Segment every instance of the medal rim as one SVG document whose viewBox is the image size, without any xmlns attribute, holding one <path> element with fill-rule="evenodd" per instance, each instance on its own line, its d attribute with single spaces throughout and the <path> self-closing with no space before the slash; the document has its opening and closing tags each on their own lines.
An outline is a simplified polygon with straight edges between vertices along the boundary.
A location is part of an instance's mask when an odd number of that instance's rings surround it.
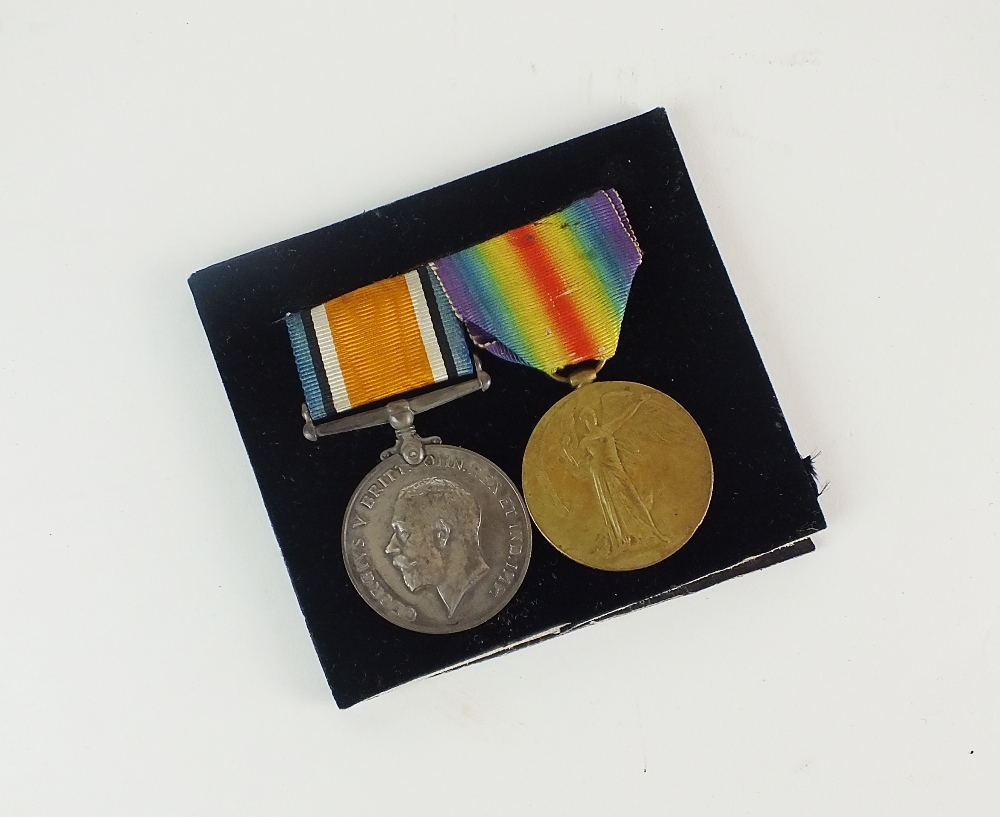
<svg viewBox="0 0 1000 817">
<path fill-rule="evenodd" d="M 372 467 L 359 482 L 345 508 L 341 530 L 341 553 L 347 574 L 354 588 L 363 601 L 384 621 L 400 628 L 423 634 L 444 636 L 461 633 L 482 625 L 499 615 L 515 597 L 521 586 L 529 568 L 532 554 L 532 518 L 526 501 L 511 478 L 490 459 L 469 449 L 444 443 L 429 443 L 424 445 L 427 454 L 433 454 L 437 451 L 445 450 L 475 457 L 491 466 L 519 500 L 525 519 L 523 545 L 524 563 L 523 567 L 510 585 L 502 604 L 484 618 L 472 618 L 469 623 L 443 630 L 386 617 L 379 608 L 366 594 L 365 590 L 352 570 L 348 552 L 348 525 L 351 511 L 359 497 L 365 493 L 367 484 L 372 477 L 394 462 L 409 465 L 399 453 L 393 454 Z"/>
<path fill-rule="evenodd" d="M 648 390 L 673 402 L 690 420 L 701 436 L 708 454 L 709 484 L 704 510 L 688 537 L 677 548 L 653 562 L 637 567 L 612 567 L 595 565 L 578 558 L 565 550 L 548 535 L 536 517 L 525 490 L 523 499 L 532 521 L 546 541 L 562 555 L 576 563 L 595 570 L 612 573 L 626 573 L 650 568 L 660 564 L 678 552 L 687 545 L 704 522 L 714 496 L 715 484 L 715 474 L 714 459 L 703 430 L 694 418 L 681 403 L 666 393 L 646 384 L 635 381 L 616 380 L 600 381 L 595 380 L 585 384 L 565 395 L 548 408 L 536 424 L 527 442 L 522 460 L 522 488 L 525 484 L 526 462 L 529 450 L 539 434 L 539 429 L 549 416 L 565 403 L 574 400 L 581 391 L 596 385 L 620 385 L 637 386 Z"/>
</svg>

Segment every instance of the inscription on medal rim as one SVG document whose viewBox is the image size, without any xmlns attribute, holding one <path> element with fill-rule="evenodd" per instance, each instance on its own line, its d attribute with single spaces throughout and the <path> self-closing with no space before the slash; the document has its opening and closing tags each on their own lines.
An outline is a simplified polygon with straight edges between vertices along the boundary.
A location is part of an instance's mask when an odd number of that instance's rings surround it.
<svg viewBox="0 0 1000 817">
<path fill-rule="evenodd" d="M 512 586 L 518 570 L 520 558 L 524 550 L 525 520 L 510 497 L 502 497 L 499 504 L 504 511 L 507 527 L 507 541 L 508 545 L 505 563 L 490 592 L 493 597 L 499 597 Z"/>
<path fill-rule="evenodd" d="M 379 496 L 383 494 L 387 488 L 399 478 L 403 477 L 412 468 L 402 462 L 387 469 L 372 482 L 359 502 L 362 506 L 371 510 Z"/>
<path fill-rule="evenodd" d="M 359 538 L 351 543 L 351 557 L 360 579 L 371 595 L 386 611 L 403 619 L 412 622 L 417 618 L 416 610 L 400 601 L 387 590 L 377 580 L 369 562 L 365 541 Z"/>
</svg>

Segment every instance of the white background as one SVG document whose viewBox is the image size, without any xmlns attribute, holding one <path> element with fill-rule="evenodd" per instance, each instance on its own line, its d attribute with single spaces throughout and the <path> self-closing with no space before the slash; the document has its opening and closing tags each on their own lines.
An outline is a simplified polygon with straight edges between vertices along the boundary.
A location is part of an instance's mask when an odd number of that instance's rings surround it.
<svg viewBox="0 0 1000 817">
<path fill-rule="evenodd" d="M 1000 812 L 999 436 L 997 427 L 1000 9 L 995 2 L 402 2 L 0 2 L 0 813 L 14 815 L 610 815 L 994 815 Z M 344 712 L 335 709 L 304 626 L 185 281 L 189 272 L 662 105 L 667 108 L 698 192 L 801 452 L 817 453 L 830 530 L 816 537 L 817 553 L 443 677 L 416 682 Z"/>
</svg>

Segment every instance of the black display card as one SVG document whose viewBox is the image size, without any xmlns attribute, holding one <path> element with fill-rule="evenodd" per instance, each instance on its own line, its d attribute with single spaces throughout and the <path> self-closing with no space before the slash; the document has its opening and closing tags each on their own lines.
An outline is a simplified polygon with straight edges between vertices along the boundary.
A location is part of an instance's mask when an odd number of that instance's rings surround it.
<svg viewBox="0 0 1000 817">
<path fill-rule="evenodd" d="M 337 703 L 343 708 L 397 685 L 548 634 L 565 631 L 607 615 L 697 588 L 813 549 L 807 537 L 825 526 L 808 462 L 800 459 L 701 209 L 664 111 L 660 109 L 312 232 L 204 269 L 190 277 L 191 287 L 312 639 Z M 301 435 L 302 392 L 282 317 L 482 241 L 553 212 L 590 193 L 611 186 L 620 193 L 644 255 L 634 281 L 616 356 L 605 366 L 600 379 L 643 382 L 670 395 L 691 412 L 708 440 L 715 466 L 714 496 L 702 526 L 680 551 L 652 568 L 615 574 L 587 568 L 558 553 L 535 529 L 533 553 L 522 587 L 501 614 L 472 630 L 448 635 L 423 635 L 394 626 L 370 609 L 351 584 L 343 562 L 340 537 L 342 515 L 353 490 L 395 438 L 387 425 L 310 442 Z M 521 460 L 530 433 L 543 413 L 568 391 L 565 386 L 532 369 L 503 362 L 481 353 L 493 387 L 420 416 L 419 432 L 483 454 L 520 484 Z"/>
</svg>

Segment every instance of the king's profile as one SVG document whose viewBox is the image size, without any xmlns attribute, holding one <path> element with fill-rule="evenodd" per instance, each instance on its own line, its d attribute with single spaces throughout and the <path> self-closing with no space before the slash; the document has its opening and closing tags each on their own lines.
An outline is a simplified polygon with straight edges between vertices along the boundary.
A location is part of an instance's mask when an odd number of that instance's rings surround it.
<svg viewBox="0 0 1000 817">
<path fill-rule="evenodd" d="M 446 608 L 448 619 L 452 618 L 463 597 L 490 570 L 480 548 L 481 510 L 475 498 L 465 489 L 454 481 L 438 477 L 427 477 L 403 488 L 396 499 L 392 519 L 392 533 L 385 551 L 401 574 L 406 587 L 413 593 L 425 587 L 434 587 Z"/>
</svg>

